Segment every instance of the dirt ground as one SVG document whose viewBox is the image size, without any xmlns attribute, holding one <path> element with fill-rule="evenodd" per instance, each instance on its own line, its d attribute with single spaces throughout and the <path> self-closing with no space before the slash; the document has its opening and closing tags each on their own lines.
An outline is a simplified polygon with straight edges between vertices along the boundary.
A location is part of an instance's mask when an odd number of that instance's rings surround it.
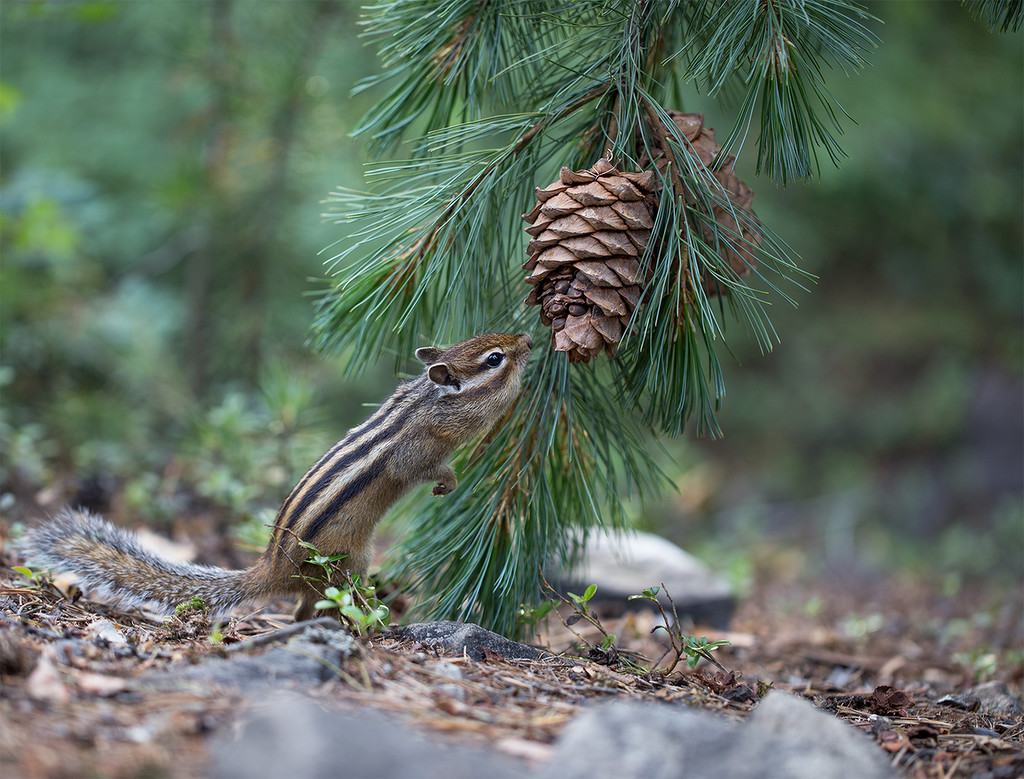
<svg viewBox="0 0 1024 779">
<path fill-rule="evenodd" d="M 650 611 L 599 621 L 616 639 L 614 652 L 592 651 L 553 617 L 533 642 L 577 660 L 558 665 L 442 657 L 459 668 L 460 695 L 451 694 L 452 676 L 439 673 L 436 650 L 383 637 L 360 639 L 360 650 L 331 682 L 311 692 L 326 707 L 371 707 L 402 712 L 443 739 L 487 743 L 534 764 L 544 760 L 565 724 L 590 702 L 616 697 L 669 701 L 742 719 L 770 687 L 794 692 L 869 734 L 902 775 L 916 779 L 1024 777 L 1024 720 L 1017 709 L 1024 686 L 1024 603 L 1021 588 L 966 588 L 945 597 L 921 582 L 896 578 L 797 579 L 769 569 L 760 571 L 750 596 L 741 603 L 728 633 L 692 626 L 691 633 L 730 643 L 713 653 L 726 672 L 703 660 L 693 671 L 683 662 L 669 670 L 672 653 L 652 672 L 638 672 L 636 663 L 652 667 L 667 647 Z M 217 643 L 210 640 L 207 627 L 169 624 L 135 613 L 120 613 L 45 583 L 33 582 L 9 568 L 18 562 L 6 550 L 0 572 L 0 772 L 4 777 L 203 776 L 209 763 L 208 736 L 238 720 L 242 703 L 238 695 L 218 689 L 162 693 L 133 683 L 143 673 L 219 653 L 291 624 L 289 617 L 266 612 L 225 626 Z M 572 628 L 593 645 L 602 640 L 598 629 L 581 620 Z"/>
</svg>

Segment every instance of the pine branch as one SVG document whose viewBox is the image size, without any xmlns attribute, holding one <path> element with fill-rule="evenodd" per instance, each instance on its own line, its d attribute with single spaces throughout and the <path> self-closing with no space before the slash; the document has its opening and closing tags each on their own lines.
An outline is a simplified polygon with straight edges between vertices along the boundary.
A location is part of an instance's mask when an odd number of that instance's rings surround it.
<svg viewBox="0 0 1024 779">
<path fill-rule="evenodd" d="M 762 166 L 781 181 L 808 175 L 818 146 L 838 160 L 836 109 L 824 90 L 823 65 L 859 66 L 873 39 L 857 20 L 866 18 L 854 5 L 838 0 L 773 0 L 761 3 L 668 2 L 585 0 L 562 4 L 500 0 L 394 0 L 375 9 L 367 28 L 383 45 L 384 71 L 375 84 L 395 84 L 359 126 L 377 152 L 405 145 L 407 159 L 376 163 L 367 173 L 374 192 L 335 191 L 328 202 L 328 216 L 346 226 L 347 236 L 330 262 L 333 285 L 320 301 L 313 339 L 322 350 L 344 350 L 358 368 L 389 352 L 404 361 L 416 345 L 450 342 L 484 330 L 531 330 L 537 345 L 522 397 L 512 415 L 486 439 L 457 457 L 460 487 L 452 496 L 418 505 L 389 566 L 416 591 L 429 615 L 474 619 L 500 631 L 515 632 L 518 606 L 535 601 L 542 568 L 572 558 L 591 528 L 626 525 L 631 501 L 654 499 L 668 486 L 649 450 L 658 435 L 678 436 L 693 417 L 700 432 L 720 434 L 716 414 L 726 393 L 719 356 L 732 319 L 769 351 L 778 338 L 767 316 L 768 294 L 789 300 L 782 287 L 802 277 L 790 250 L 749 211 L 750 193 L 731 171 L 736 161 L 701 124 L 685 131 L 665 102 L 685 76 L 718 93 L 737 81 L 746 87 L 736 126 L 743 129 L 760 105 Z M 624 172 L 647 168 L 654 208 L 635 261 L 638 297 L 624 319 L 616 358 L 575 365 L 543 345 L 546 335 L 533 308 L 524 306 L 523 260 L 527 241 L 520 215 L 535 203 L 538 189 L 569 171 L 589 170 L 602 155 Z M 735 128 L 725 147 L 742 145 Z"/>
<path fill-rule="evenodd" d="M 527 64 L 519 59 L 517 52 L 536 50 L 543 41 L 529 20 L 545 11 L 543 0 L 393 0 L 366 8 L 365 25 L 368 40 L 381 42 L 380 52 L 384 67 L 382 73 L 359 84 L 357 92 L 375 88 L 393 80 L 398 82 L 356 128 L 354 136 L 368 135 L 370 151 L 379 156 L 394 149 L 421 119 L 424 123 L 418 129 L 423 136 L 457 122 L 470 122 L 483 117 L 487 110 L 511 106 L 530 76 L 519 73 Z"/>
<path fill-rule="evenodd" d="M 873 18 L 857 4 L 843 0 L 772 0 L 768 2 L 723 4 L 709 15 L 700 34 L 705 43 L 689 65 L 689 75 L 713 96 L 730 80 L 741 80 L 747 87 L 734 127 L 723 146 L 726 152 L 738 153 L 749 130 L 755 111 L 760 107 L 760 131 L 757 169 L 784 186 L 790 179 L 809 179 L 817 169 L 817 148 L 822 147 L 836 166 L 844 155 L 835 138 L 841 131 L 838 115 L 846 112 L 827 92 L 822 68 L 835 66 L 849 73 L 864 66 L 866 56 L 878 41 L 863 23 Z"/>
</svg>

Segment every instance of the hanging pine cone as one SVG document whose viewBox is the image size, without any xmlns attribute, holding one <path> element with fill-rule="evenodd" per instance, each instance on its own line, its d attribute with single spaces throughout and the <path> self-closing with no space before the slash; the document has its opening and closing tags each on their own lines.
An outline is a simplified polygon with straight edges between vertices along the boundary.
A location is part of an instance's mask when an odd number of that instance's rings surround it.
<svg viewBox="0 0 1024 779">
<path fill-rule="evenodd" d="M 525 303 L 540 306 L 541 321 L 553 329 L 553 349 L 568 352 L 569 362 L 587 362 L 604 351 L 612 357 L 641 295 L 640 260 L 649 237 L 656 205 L 653 170 L 641 173 L 619 172 L 607 159 L 600 159 L 590 170 L 574 171 L 562 167 L 558 181 L 535 192 L 539 203 L 524 219 L 532 225 L 525 230 L 533 237 L 527 248 L 529 259 L 523 266 L 530 274 L 525 281 L 534 286 Z"/>
<path fill-rule="evenodd" d="M 732 212 L 718 204 L 713 204 L 711 216 L 721 229 L 720 254 L 739 277 L 745 277 L 750 274 L 756 263 L 754 247 L 761 244 L 763 239 L 759 230 L 760 224 L 751 208 L 754 192 L 734 174 L 735 156 L 729 154 L 715 170 L 710 169 L 721 148 L 716 142 L 714 129 L 705 127 L 703 114 L 668 111 L 669 115 L 689 143 L 689 147 L 724 189 L 736 212 L 745 212 L 750 216 L 739 222 Z M 655 130 L 653 147 L 654 163 L 663 172 L 668 162 L 660 139 L 663 133 Z M 710 295 L 719 294 L 721 286 L 711 273 L 705 272 L 701 281 L 704 291 Z M 705 223 L 700 226 L 703 238 L 714 247 L 714 234 L 710 226 Z M 639 160 L 641 167 L 648 167 L 651 161 L 644 153 Z M 688 194 L 688 201 L 695 202 Z"/>
</svg>

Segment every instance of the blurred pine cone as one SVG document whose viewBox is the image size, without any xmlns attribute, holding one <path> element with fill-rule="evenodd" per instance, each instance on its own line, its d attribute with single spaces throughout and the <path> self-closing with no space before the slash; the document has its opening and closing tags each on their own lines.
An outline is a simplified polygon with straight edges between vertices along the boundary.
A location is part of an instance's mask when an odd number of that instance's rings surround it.
<svg viewBox="0 0 1024 779">
<path fill-rule="evenodd" d="M 714 171 L 711 166 L 722 147 L 715 142 L 715 129 L 705 127 L 703 113 L 667 112 L 689 144 L 687 151 L 691 151 L 724 189 L 732 206 L 732 210 L 718 203 L 713 204 L 710 217 L 719 225 L 721 238 L 717 251 L 736 275 L 742 278 L 750 274 L 756 263 L 755 247 L 764 241 L 759 229 L 761 224 L 751 208 L 754 192 L 734 174 L 735 155 L 728 155 Z M 659 170 L 664 171 L 669 160 L 664 150 L 664 136 L 669 128 L 655 128 L 652 149 L 655 164 Z M 718 294 L 724 289 L 712 274 L 705 270 L 701 282 L 705 292 L 710 295 Z M 714 247 L 714 233 L 707 222 L 699 225 L 704 240 Z M 644 152 L 639 159 L 640 167 L 649 168 L 652 160 Z M 740 220 L 733 211 L 739 213 L 746 212 L 747 216 Z M 693 204 L 697 201 L 687 192 L 687 201 Z M 685 168 L 679 172 L 682 177 L 686 172 Z"/>
</svg>

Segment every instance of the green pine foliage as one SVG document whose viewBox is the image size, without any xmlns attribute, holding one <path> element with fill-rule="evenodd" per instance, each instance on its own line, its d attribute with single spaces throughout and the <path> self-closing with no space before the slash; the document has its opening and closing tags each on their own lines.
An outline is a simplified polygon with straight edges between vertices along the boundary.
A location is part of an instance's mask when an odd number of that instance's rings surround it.
<svg viewBox="0 0 1024 779">
<path fill-rule="evenodd" d="M 329 215 L 345 228 L 331 263 L 332 284 L 319 303 L 313 339 L 322 350 L 344 352 L 353 366 L 365 366 L 386 353 L 403 360 L 423 343 L 448 343 L 485 330 L 531 331 L 537 344 L 522 398 L 507 419 L 456 463 L 461 487 L 450 497 L 417 505 L 417 513 L 393 557 L 393 570 L 414 587 L 429 616 L 472 619 L 499 631 L 515 632 L 518 606 L 538 600 L 539 571 L 554 560 L 570 560 L 589 529 L 626 524 L 628 500 L 655 498 L 667 485 L 655 462 L 657 436 L 678 436 L 692 418 L 700 432 L 719 434 L 716 413 L 726 392 L 719 360 L 729 320 L 738 322 L 767 351 L 778 340 L 767 315 L 771 295 L 785 301 L 803 277 L 789 248 L 763 226 L 752 274 L 742 279 L 719 254 L 721 244 L 745 240 L 713 220 L 713 207 L 728 209 L 744 224 L 750 215 L 736 212 L 719 183 L 692 156 L 667 111 L 683 108 L 683 85 L 738 107 L 717 159 L 739 153 L 757 125 L 758 170 L 780 184 L 813 176 L 821 150 L 835 163 L 843 156 L 837 140 L 844 111 L 828 94 L 825 77 L 831 68 L 856 71 L 875 44 L 864 9 L 847 0 L 777 0 L 755 3 L 582 0 L 560 3 L 525 0 L 392 0 L 366 9 L 365 36 L 380 46 L 383 71 L 363 87 L 387 91 L 356 129 L 380 160 L 367 171 L 371 192 L 339 190 L 328 201 Z M 637 170 L 639 158 L 656 147 L 658 126 L 670 164 L 658 175 L 661 199 L 642 269 L 650 279 L 616 358 L 575 366 L 547 347 L 549 334 L 522 301 L 530 289 L 522 282 L 526 240 L 521 215 L 534 207 L 534 189 L 554 181 L 561 166 L 582 170 L 606 155 L 624 170 Z M 727 294 L 710 298 L 700 285 L 679 281 L 712 275 Z"/>
<path fill-rule="evenodd" d="M 992 30 L 997 30 L 1003 33 L 1019 31 L 1024 17 L 1024 0 L 962 0 L 974 17 L 984 22 Z"/>
</svg>

